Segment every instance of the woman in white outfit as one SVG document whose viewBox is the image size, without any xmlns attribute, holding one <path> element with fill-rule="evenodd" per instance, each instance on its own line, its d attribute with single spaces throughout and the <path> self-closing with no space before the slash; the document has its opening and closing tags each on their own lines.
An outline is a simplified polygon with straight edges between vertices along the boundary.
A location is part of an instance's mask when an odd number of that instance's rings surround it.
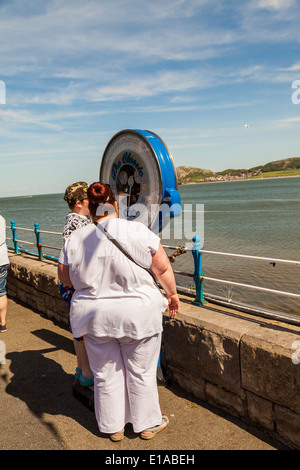
<svg viewBox="0 0 300 470">
<path fill-rule="evenodd" d="M 124 436 L 124 427 L 126 423 L 132 423 L 134 432 L 139 433 L 143 439 L 149 439 L 168 425 L 168 418 L 161 413 L 156 380 L 156 373 L 161 344 L 162 318 L 164 311 L 168 308 L 171 316 L 175 316 L 179 309 L 179 303 L 173 271 L 158 237 L 140 222 L 131 222 L 117 217 L 118 209 L 115 197 L 109 185 L 94 182 L 88 189 L 90 214 L 96 224 L 90 224 L 72 233 L 61 252 L 58 265 L 58 274 L 60 281 L 75 288 L 70 311 L 72 331 L 77 338 L 83 335 L 91 367 L 94 374 L 95 413 L 100 431 L 109 434 L 113 441 L 121 440 Z M 139 265 L 127 258 L 125 254 L 97 227 L 97 223 L 107 230 L 108 234 L 117 240 Z M 166 297 L 159 290 L 150 274 L 144 268 L 150 268 L 165 291 Z"/>
</svg>

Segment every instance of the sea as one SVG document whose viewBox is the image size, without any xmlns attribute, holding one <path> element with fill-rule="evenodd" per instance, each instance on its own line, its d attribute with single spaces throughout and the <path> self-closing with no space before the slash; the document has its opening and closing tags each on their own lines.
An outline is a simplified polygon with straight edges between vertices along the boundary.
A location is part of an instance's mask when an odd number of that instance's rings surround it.
<svg viewBox="0 0 300 470">
<path fill-rule="evenodd" d="M 278 262 L 244 259 L 228 256 L 202 253 L 202 271 L 204 278 L 203 290 L 205 295 L 223 299 L 227 302 L 285 314 L 300 315 L 300 300 L 283 295 L 257 291 L 208 280 L 206 277 L 256 286 L 300 295 L 300 176 L 287 178 L 273 178 L 179 185 L 178 190 L 181 196 L 183 226 L 188 223 L 188 230 L 178 230 L 178 221 L 171 221 L 169 228 L 160 233 L 162 244 L 172 248 L 166 248 L 167 255 L 172 255 L 179 246 L 188 248 L 186 253 L 176 256 L 172 267 L 177 271 L 194 274 L 194 261 L 191 249 L 193 236 L 199 235 L 201 247 L 205 250 L 228 254 L 237 254 L 279 259 L 299 261 L 298 265 L 285 265 Z M 44 253 L 57 258 L 63 241 L 61 235 L 68 210 L 62 194 L 51 194 L 0 198 L 0 214 L 5 218 L 7 227 L 7 245 L 12 247 L 11 220 L 15 221 L 20 246 L 30 251 L 36 252 L 34 232 L 30 231 L 22 231 L 18 228 L 34 229 L 34 223 L 39 223 Z M 194 287 L 193 278 L 176 274 L 177 284 L 193 291 Z M 43 232 L 54 232 L 54 235 Z M 30 245 L 25 242 L 35 243 Z M 189 225 L 190 216 L 192 221 Z"/>
</svg>

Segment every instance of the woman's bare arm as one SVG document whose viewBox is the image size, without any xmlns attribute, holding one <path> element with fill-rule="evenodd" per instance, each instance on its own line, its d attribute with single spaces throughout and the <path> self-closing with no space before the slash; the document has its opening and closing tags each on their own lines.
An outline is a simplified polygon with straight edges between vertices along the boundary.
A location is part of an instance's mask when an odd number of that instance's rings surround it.
<svg viewBox="0 0 300 470">
<path fill-rule="evenodd" d="M 154 274 L 165 291 L 169 304 L 170 316 L 174 317 L 179 310 L 180 304 L 177 292 L 176 284 L 174 274 L 171 265 L 163 247 L 159 243 L 159 247 L 156 253 L 153 255 L 152 260 L 151 270 Z"/>
<path fill-rule="evenodd" d="M 61 282 L 66 286 L 67 286 L 71 287 L 72 285 L 69 274 L 69 267 L 59 262 L 58 263 L 58 277 Z"/>
</svg>

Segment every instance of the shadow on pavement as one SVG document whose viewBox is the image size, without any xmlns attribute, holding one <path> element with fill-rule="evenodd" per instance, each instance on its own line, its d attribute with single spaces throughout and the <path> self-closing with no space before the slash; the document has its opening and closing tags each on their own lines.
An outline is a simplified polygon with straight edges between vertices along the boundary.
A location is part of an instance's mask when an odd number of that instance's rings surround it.
<svg viewBox="0 0 300 470">
<path fill-rule="evenodd" d="M 26 403 L 28 407 L 38 418 L 42 420 L 44 414 L 57 415 L 62 415 L 74 419 L 91 433 L 99 436 L 99 430 L 93 412 L 82 406 L 72 394 L 72 385 L 74 381 L 74 376 L 65 372 L 60 364 L 54 360 L 46 356 L 56 351 L 63 350 L 74 354 L 73 342 L 69 339 L 48 330 L 35 330 L 33 334 L 55 346 L 49 348 L 37 350 L 30 350 L 19 352 L 11 352 L 6 355 L 6 358 L 11 361 L 10 367 L 10 371 L 13 375 L 6 387 L 6 393 L 18 398 Z M 58 437 L 54 428 L 49 423 L 45 423 L 51 427 L 51 431 Z"/>
</svg>

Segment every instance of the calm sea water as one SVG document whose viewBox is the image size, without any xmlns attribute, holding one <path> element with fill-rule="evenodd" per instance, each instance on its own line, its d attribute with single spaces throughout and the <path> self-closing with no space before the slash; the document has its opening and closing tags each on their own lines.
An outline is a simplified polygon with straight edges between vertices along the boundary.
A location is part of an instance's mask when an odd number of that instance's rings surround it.
<svg viewBox="0 0 300 470">
<path fill-rule="evenodd" d="M 294 260 L 300 261 L 300 177 L 200 184 L 179 186 L 183 207 L 196 209 L 196 204 L 203 204 L 204 212 L 204 223 L 199 233 L 204 249 L 215 251 Z M 300 290 L 300 266 L 290 267 L 279 264 L 273 265 L 268 262 L 260 262 L 203 254 L 202 263 L 204 276 L 240 282 L 298 294 Z M 68 209 L 62 194 L 54 194 L 28 197 L 0 198 L 0 213 L 6 220 L 6 224 L 10 225 L 10 220 L 15 220 L 17 227 L 33 228 L 35 222 L 39 222 L 41 230 L 57 232 L 62 232 Z M 260 293 L 243 288 L 233 288 L 212 282 L 206 281 L 204 285 L 204 293 L 220 296 L 225 299 L 272 310 L 300 315 L 299 301 L 287 297 L 265 293 Z M 193 272 L 193 260 L 191 252 L 177 257 L 173 266 L 175 270 Z M 170 227 L 171 239 L 162 238 L 162 244 L 175 246 L 184 245 L 192 240 L 184 237 L 184 230 L 180 239 L 174 238 L 173 223 Z M 42 234 L 42 241 L 44 245 L 61 247 L 61 237 Z M 26 241 L 34 241 L 33 233 L 27 232 L 18 232 L 18 238 Z M 192 284 L 192 279 L 176 275 L 178 284 L 188 287 Z M 49 249 L 44 250 L 57 257 L 59 252 Z M 35 250 L 35 248 L 24 244 L 24 248 Z M 11 232 L 8 228 L 6 237 L 11 237 Z"/>
</svg>

